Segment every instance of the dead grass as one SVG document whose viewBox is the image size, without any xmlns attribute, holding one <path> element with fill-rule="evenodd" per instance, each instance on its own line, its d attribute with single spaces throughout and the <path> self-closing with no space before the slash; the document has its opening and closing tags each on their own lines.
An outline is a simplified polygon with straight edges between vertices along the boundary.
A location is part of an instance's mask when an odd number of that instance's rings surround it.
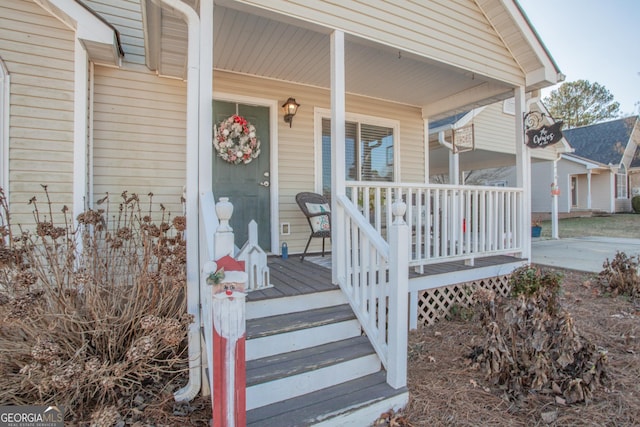
<svg viewBox="0 0 640 427">
<path fill-rule="evenodd" d="M 559 220 L 559 237 L 564 238 L 594 236 L 613 237 L 640 238 L 640 214 L 612 214 L 614 215 L 579 218 L 568 218 Z M 542 229 L 541 238 L 551 238 L 551 221 L 542 221 Z"/>
</svg>

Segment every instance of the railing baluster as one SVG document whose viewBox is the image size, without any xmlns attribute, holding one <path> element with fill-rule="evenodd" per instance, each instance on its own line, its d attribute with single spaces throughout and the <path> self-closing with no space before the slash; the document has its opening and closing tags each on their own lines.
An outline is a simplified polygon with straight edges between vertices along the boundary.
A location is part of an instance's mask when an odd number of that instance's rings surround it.
<svg viewBox="0 0 640 427">
<path fill-rule="evenodd" d="M 442 192 L 441 215 L 442 228 L 441 235 L 441 254 L 445 256 L 450 254 L 449 249 L 450 244 L 449 241 L 449 234 L 448 232 L 450 215 L 449 196 L 450 189 L 447 189 Z"/>
<path fill-rule="evenodd" d="M 360 236 L 361 238 L 360 263 L 361 264 L 360 273 L 360 298 L 362 306 L 363 311 L 366 312 L 368 303 L 367 296 L 367 290 L 370 285 L 368 280 L 369 270 L 369 252 L 370 248 L 369 239 L 362 232 Z"/>
<path fill-rule="evenodd" d="M 471 222 L 472 212 L 471 208 L 472 200 L 472 194 L 470 190 L 465 190 L 465 216 L 463 220 L 463 230 L 465 238 L 465 251 L 468 253 L 473 253 L 471 246 Z"/>
<path fill-rule="evenodd" d="M 473 253 L 476 254 L 479 252 L 478 246 L 479 242 L 479 232 L 478 228 L 479 224 L 479 191 L 474 189 L 473 194 L 473 207 L 474 209 L 472 215 L 472 229 Z"/>
<path fill-rule="evenodd" d="M 434 190 L 434 195 L 433 199 L 434 203 L 433 214 L 434 229 L 433 234 L 432 244 L 433 252 L 433 258 L 437 258 L 441 256 L 440 247 L 440 232 L 441 228 L 440 213 L 440 189 Z"/>
<path fill-rule="evenodd" d="M 382 214 L 381 210 L 382 208 L 381 191 L 380 187 L 375 187 L 375 203 L 374 207 L 375 217 L 374 219 L 375 223 L 374 228 L 381 234 L 382 222 Z"/>
</svg>

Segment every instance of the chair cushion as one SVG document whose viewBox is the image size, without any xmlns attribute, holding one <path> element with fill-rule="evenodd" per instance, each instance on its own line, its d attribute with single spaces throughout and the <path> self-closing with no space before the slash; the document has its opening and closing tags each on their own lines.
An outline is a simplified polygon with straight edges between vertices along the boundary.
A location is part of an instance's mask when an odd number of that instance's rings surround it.
<svg viewBox="0 0 640 427">
<path fill-rule="evenodd" d="M 313 232 L 330 231 L 330 223 L 328 215 L 317 215 L 309 218 Z M 306 207 L 310 214 L 315 214 L 327 212 L 328 214 L 330 211 L 330 206 L 326 203 L 319 204 L 309 203 L 305 203 Z"/>
</svg>

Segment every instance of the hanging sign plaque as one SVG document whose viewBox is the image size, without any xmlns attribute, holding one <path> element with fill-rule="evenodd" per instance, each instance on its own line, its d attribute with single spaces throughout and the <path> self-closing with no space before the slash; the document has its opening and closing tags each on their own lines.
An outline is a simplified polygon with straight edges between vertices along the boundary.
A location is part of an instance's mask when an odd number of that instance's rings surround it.
<svg viewBox="0 0 640 427">
<path fill-rule="evenodd" d="M 559 121 L 549 126 L 543 124 L 542 114 L 538 112 L 531 112 L 526 114 L 524 120 L 527 138 L 526 145 L 531 148 L 543 148 L 558 143 L 563 138 L 562 129 L 563 122 Z"/>
</svg>

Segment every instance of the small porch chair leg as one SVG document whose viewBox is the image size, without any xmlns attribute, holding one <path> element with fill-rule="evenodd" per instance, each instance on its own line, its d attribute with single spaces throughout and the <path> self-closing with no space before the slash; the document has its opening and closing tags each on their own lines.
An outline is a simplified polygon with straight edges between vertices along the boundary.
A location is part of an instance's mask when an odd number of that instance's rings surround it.
<svg viewBox="0 0 640 427">
<path fill-rule="evenodd" d="M 303 253 L 300 258 L 301 263 L 303 261 L 307 251 L 310 243 L 313 236 L 310 236 L 308 240 Z M 324 240 L 323 241 L 324 243 Z"/>
</svg>

